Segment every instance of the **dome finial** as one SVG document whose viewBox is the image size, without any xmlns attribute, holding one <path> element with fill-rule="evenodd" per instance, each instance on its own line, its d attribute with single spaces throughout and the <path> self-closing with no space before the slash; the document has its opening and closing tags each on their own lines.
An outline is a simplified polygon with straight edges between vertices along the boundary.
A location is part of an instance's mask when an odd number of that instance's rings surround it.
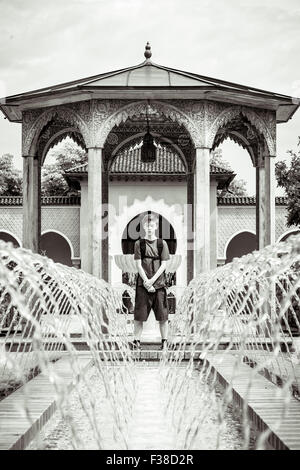
<svg viewBox="0 0 300 470">
<path fill-rule="evenodd" d="M 144 55 L 147 60 L 151 58 L 152 54 L 151 49 L 151 47 L 148 41 L 145 47 L 145 50 Z"/>
</svg>

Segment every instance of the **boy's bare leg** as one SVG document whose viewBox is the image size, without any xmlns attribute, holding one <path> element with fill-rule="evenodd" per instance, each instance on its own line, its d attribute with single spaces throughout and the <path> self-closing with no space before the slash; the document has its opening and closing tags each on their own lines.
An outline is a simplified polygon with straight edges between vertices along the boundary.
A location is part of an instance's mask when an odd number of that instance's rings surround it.
<svg viewBox="0 0 300 470">
<path fill-rule="evenodd" d="M 162 340 L 165 339 L 167 339 L 168 335 L 168 320 L 164 320 L 159 322 L 160 331 Z"/>
<path fill-rule="evenodd" d="M 143 329 L 143 322 L 141 321 L 134 320 L 134 337 L 135 339 L 140 341 L 141 340 L 141 336 Z"/>
</svg>

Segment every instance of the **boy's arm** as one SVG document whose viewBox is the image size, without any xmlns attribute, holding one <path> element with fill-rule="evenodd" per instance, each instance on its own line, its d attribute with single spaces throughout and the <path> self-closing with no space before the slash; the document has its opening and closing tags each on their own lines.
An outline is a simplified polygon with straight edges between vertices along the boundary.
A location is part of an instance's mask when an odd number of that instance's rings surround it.
<svg viewBox="0 0 300 470">
<path fill-rule="evenodd" d="M 144 282 L 149 281 L 149 280 L 142 266 L 142 261 L 139 259 L 137 259 L 136 262 L 136 266 L 139 273 Z"/>
<path fill-rule="evenodd" d="M 160 275 L 164 272 L 166 268 L 166 264 L 169 259 L 170 259 L 170 255 L 167 243 L 164 239 L 163 242 L 163 247 L 161 255 L 161 264 L 158 270 L 157 271 L 149 281 L 148 280 L 149 285 L 152 285 Z"/>
<path fill-rule="evenodd" d="M 134 259 L 136 262 L 136 267 L 143 281 L 148 281 L 148 278 L 142 266 L 141 252 L 140 247 L 140 243 L 138 239 L 135 243 L 134 248 Z"/>
<path fill-rule="evenodd" d="M 162 260 L 159 268 L 156 273 L 155 273 L 151 279 L 147 279 L 148 283 L 148 284 L 152 285 L 156 280 L 164 271 L 166 268 L 166 266 L 167 260 Z"/>
</svg>

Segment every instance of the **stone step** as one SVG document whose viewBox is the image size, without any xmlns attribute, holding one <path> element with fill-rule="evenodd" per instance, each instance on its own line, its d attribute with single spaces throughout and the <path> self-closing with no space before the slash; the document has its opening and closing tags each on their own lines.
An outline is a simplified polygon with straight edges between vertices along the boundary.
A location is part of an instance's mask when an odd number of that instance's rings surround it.
<svg viewBox="0 0 300 470">
<path fill-rule="evenodd" d="M 15 352 L 28 352 L 32 350 L 32 338 L 24 338 L 20 335 L 15 335 L 10 338 L 0 338 L 0 346 L 3 345 L 6 351 Z M 50 351 L 67 351 L 67 346 L 60 341 L 53 335 L 43 338 L 43 349 Z M 76 350 L 83 351 L 89 351 L 89 341 L 80 334 L 71 334 L 69 340 L 72 345 Z M 192 346 L 197 352 L 214 348 L 214 338 L 210 340 L 198 341 L 195 347 L 191 341 L 185 342 L 184 350 L 190 350 Z M 158 337 L 142 338 L 142 349 L 146 351 L 156 351 L 160 349 L 161 341 Z M 217 350 L 225 350 L 229 348 L 232 350 L 240 349 L 240 344 L 238 340 L 235 342 L 224 336 L 219 342 L 217 346 Z M 255 349 L 258 350 L 262 349 L 266 351 L 272 351 L 272 343 L 269 338 L 258 338 L 255 343 Z M 105 343 L 105 348 L 109 349 L 118 349 L 117 343 L 107 336 Z M 281 351 L 286 352 L 287 348 L 292 349 L 293 345 L 292 341 L 283 340 L 281 344 Z M 172 348 L 177 350 L 184 344 L 180 336 L 172 342 Z M 249 341 L 249 347 L 242 346 L 252 352 L 254 343 Z M 128 343 L 133 341 L 132 335 L 128 335 Z M 97 343 L 93 343 L 95 348 Z M 103 349 L 102 344 L 100 349 Z"/>
</svg>

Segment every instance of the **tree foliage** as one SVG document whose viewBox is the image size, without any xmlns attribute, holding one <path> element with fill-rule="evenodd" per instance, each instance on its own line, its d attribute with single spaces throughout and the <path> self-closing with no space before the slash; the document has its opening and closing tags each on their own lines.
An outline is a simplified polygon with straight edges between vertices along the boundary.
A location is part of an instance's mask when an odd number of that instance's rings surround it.
<svg viewBox="0 0 300 470">
<path fill-rule="evenodd" d="M 229 171 L 232 171 L 232 169 L 229 163 L 223 158 L 222 149 L 219 148 L 211 152 L 211 154 L 210 163 L 214 165 L 225 169 Z"/>
<path fill-rule="evenodd" d="M 86 152 L 80 147 L 70 138 L 67 138 L 48 152 L 47 159 L 54 160 L 54 163 L 46 164 L 45 163 L 42 169 L 41 188 L 43 195 L 51 196 L 56 195 L 63 195 L 68 193 L 70 189 L 64 176 L 64 172 L 68 169 L 86 162 L 87 159 Z"/>
<path fill-rule="evenodd" d="M 226 192 L 225 191 L 225 196 L 239 196 L 237 197 L 247 196 L 246 182 L 242 179 L 234 179 L 230 184 Z"/>
<path fill-rule="evenodd" d="M 67 193 L 69 188 L 67 183 L 63 175 L 63 172 L 60 167 L 56 164 L 51 164 L 47 165 L 44 165 L 42 169 L 41 190 L 42 194 L 48 196 L 63 195 Z"/>
<path fill-rule="evenodd" d="M 289 167 L 285 161 L 280 161 L 275 164 L 275 172 L 278 184 L 278 186 L 284 188 L 288 199 L 287 209 L 288 213 L 287 220 L 287 226 L 289 227 L 295 225 L 300 227 L 300 136 L 299 138 L 298 147 L 298 151 L 289 150 L 288 153 L 291 158 Z"/>
<path fill-rule="evenodd" d="M 227 190 L 221 191 L 222 196 L 239 196 L 239 197 L 247 195 L 246 182 L 242 179 L 238 179 L 234 178 L 234 179 L 230 184 Z M 210 163 L 214 165 L 225 169 L 229 171 L 233 171 L 230 165 L 227 161 L 223 159 L 222 150 L 220 149 L 215 149 L 211 154 L 211 158 Z"/>
<path fill-rule="evenodd" d="M 14 167 L 13 161 L 14 157 L 10 154 L 4 154 L 0 159 L 0 195 L 9 196 L 18 196 L 22 194 L 22 181 L 21 172 Z"/>
<path fill-rule="evenodd" d="M 71 167 L 85 163 L 87 160 L 86 152 L 71 139 L 67 138 L 49 151 L 46 160 L 51 162 L 42 166 L 41 190 L 43 195 L 51 196 L 67 194 L 70 190 L 67 182 L 64 176 L 64 172 Z M 0 195 L 7 195 L 16 196 L 22 194 L 22 181 L 21 172 L 16 169 L 13 164 L 13 156 L 9 154 L 5 154 L 0 159 Z M 224 194 L 223 190 L 222 195 L 228 196 L 233 195 L 238 196 L 242 196 L 246 195 L 246 185 L 245 181 L 235 178 L 229 186 L 228 190 Z M 216 149 L 212 154 L 211 163 L 215 165 L 226 169 L 232 171 L 229 163 L 223 158 L 221 149 Z"/>
</svg>

